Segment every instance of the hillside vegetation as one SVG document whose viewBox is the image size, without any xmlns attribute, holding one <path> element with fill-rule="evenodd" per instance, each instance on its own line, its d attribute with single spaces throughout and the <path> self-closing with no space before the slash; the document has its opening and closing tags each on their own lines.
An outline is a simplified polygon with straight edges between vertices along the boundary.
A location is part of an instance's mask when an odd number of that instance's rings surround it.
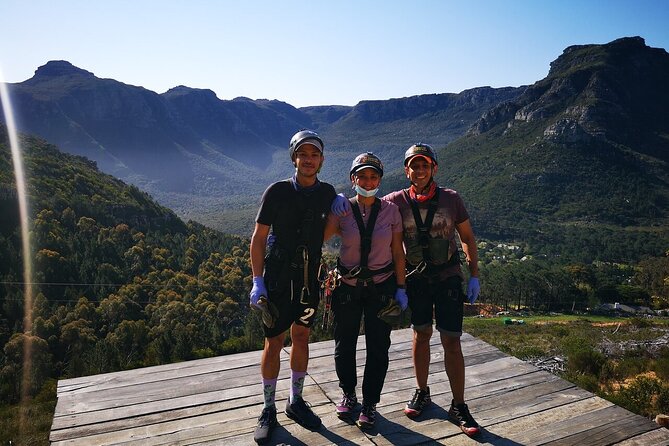
<svg viewBox="0 0 669 446">
<path fill-rule="evenodd" d="M 669 55 L 665 50 L 647 47 L 642 38 L 625 38 L 603 45 L 586 45 L 568 48 L 552 65 L 549 75 L 526 89 L 519 97 L 488 110 L 466 135 L 439 150 L 439 183 L 460 191 L 468 206 L 476 233 L 487 238 L 528 244 L 533 253 L 588 263 L 596 260 L 627 262 L 664 254 L 669 245 L 669 116 L 661 110 L 669 101 L 669 87 L 665 80 L 669 74 Z M 401 174 L 391 175 L 383 179 L 389 188 L 402 187 L 406 181 Z"/>
<path fill-rule="evenodd" d="M 669 414 L 669 324 L 667 320 L 653 320 L 638 318 L 583 317 L 571 316 L 535 317 L 519 314 L 513 320 L 520 323 L 508 324 L 508 316 L 489 319 L 467 318 L 465 322 L 465 331 L 499 348 L 503 351 L 559 375 L 575 384 L 631 411 L 650 418 L 662 413 Z"/>
<path fill-rule="evenodd" d="M 1 297 L 0 302 L 0 394 L 6 405 L 0 441 L 17 440 L 16 405 L 23 391 L 31 398 L 19 410 L 30 411 L 35 432 L 27 444 L 46 444 L 54 404 L 56 380 L 256 349 L 263 345 L 258 316 L 249 313 L 247 302 L 251 276 L 248 257 L 248 239 L 225 235 L 192 222 L 185 223 L 136 188 L 98 171 L 89 160 L 64 154 L 42 140 L 24 136 L 22 140 L 27 174 L 33 246 L 34 276 L 31 331 L 25 331 L 23 321 L 25 300 L 15 185 L 8 146 L 0 143 L 0 207 L 3 211 L 0 226 L 0 244 L 4 253 L 0 260 Z M 529 244 L 512 244 L 479 240 L 482 290 L 481 302 L 510 310 L 528 308 L 544 311 L 585 311 L 603 302 L 623 302 L 657 308 L 669 308 L 669 257 L 658 256 L 635 263 L 577 263 L 554 257 L 534 256 Z M 27 389 L 22 387 L 25 342 L 32 343 L 32 366 Z M 331 335 L 322 329 L 319 313 L 312 340 L 327 339 Z M 408 314 L 402 324 L 408 326 Z"/>
<path fill-rule="evenodd" d="M 184 223 L 172 212 L 158 205 L 144 193 L 98 171 L 90 161 L 62 153 L 43 141 L 24 137 L 23 145 L 31 215 L 33 278 L 32 331 L 24 332 L 24 290 L 16 197 L 9 152 L 5 144 L 0 144 L 0 205 L 3 217 L 0 227 L 2 302 L 0 312 L 0 394 L 4 402 L 15 402 L 19 399 L 23 361 L 23 343 L 32 342 L 33 354 L 29 394 L 35 395 L 49 378 L 72 377 L 191 359 L 258 347 L 262 335 L 248 333 L 246 296 L 249 283 L 248 240 L 219 233 L 193 222 Z"/>
<path fill-rule="evenodd" d="M 587 314 L 606 302 L 636 305 L 647 313 L 669 308 L 669 116 L 662 111 L 669 101 L 669 55 L 663 50 L 648 48 L 640 37 L 605 44 L 570 47 L 554 62 L 547 78 L 520 90 L 474 90 L 458 95 L 364 103 L 357 107 L 315 108 L 299 112 L 283 103 L 242 99 L 221 105 L 210 92 L 179 88 L 169 94 L 174 107 L 211 106 L 234 122 L 261 106 L 264 118 L 275 112 L 283 116 L 270 132 L 285 135 L 292 119 L 307 115 L 335 140 L 341 138 L 342 150 L 326 145 L 326 169 L 344 191 L 351 153 L 361 147 L 343 145 L 345 135 L 368 135 L 365 145 L 376 146 L 396 123 L 419 134 L 422 123 L 441 121 L 443 130 L 429 129 L 447 138 L 456 136 L 443 128 L 465 128 L 445 123 L 439 107 L 448 106 L 454 114 L 470 120 L 469 131 L 451 143 L 435 143 L 439 158 L 438 183 L 459 190 L 468 208 L 480 247 L 481 303 L 507 310 Z M 225 234 L 195 221 L 215 222 L 216 227 L 248 232 L 267 179 L 245 164 L 205 144 L 188 159 L 204 169 L 186 179 L 195 181 L 194 190 L 164 189 L 160 192 L 180 209 L 167 209 L 138 187 L 101 172 L 94 161 L 62 152 L 55 146 L 33 136 L 22 136 L 28 193 L 32 252 L 22 253 L 16 188 L 6 130 L 0 125 L 0 399 L 14 405 L 22 394 L 30 395 L 37 411 L 52 408 L 56 380 L 256 349 L 264 342 L 256 314 L 250 314 L 247 301 L 251 282 L 247 238 Z M 541 328 L 531 325 L 503 329 L 524 347 L 499 347 L 525 358 L 565 342 L 568 378 L 593 391 L 609 392 L 609 379 L 625 380 L 625 368 L 662 375 L 665 353 L 657 351 L 650 365 L 638 366 L 647 359 L 640 350 L 630 359 L 610 359 L 589 326 L 574 324 L 565 331 L 551 326 L 540 340 Z M 74 71 L 71 66 L 51 66 L 37 84 L 43 88 L 58 85 L 80 86 L 93 75 Z M 403 151 L 399 146 L 379 148 L 391 167 L 384 176 L 381 193 L 408 186 L 399 166 Z M 24 325 L 25 298 L 22 265 L 25 255 L 33 262 L 31 326 Z M 142 120 L 168 107 L 152 94 L 134 88 L 131 92 L 158 107 L 133 109 Z M 292 170 L 285 150 L 272 152 L 270 165 Z M 30 381 L 22 383 L 25 343 L 32 345 Z M 649 381 L 639 385 L 662 401 L 665 387 Z M 624 333 L 642 333 L 647 340 L 650 332 L 636 318 Z M 325 339 L 330 334 L 321 328 L 319 314 L 312 340 Z M 126 89 L 114 82 L 103 83 L 111 97 Z M 486 339 L 486 327 L 473 322 L 470 331 Z M 120 152 L 138 149 L 137 141 L 130 138 Z M 255 117 L 246 128 L 261 128 L 265 119 Z M 154 153 L 146 155 L 159 171 L 161 158 Z M 571 336 L 580 332 L 596 344 L 586 344 Z M 225 129 L 205 128 L 211 137 Z M 434 104 L 433 116 L 419 112 Z M 201 122 L 195 113 L 189 125 Z M 75 124 L 70 130 L 82 137 Z M 223 199 L 231 208 L 219 206 Z"/>
</svg>

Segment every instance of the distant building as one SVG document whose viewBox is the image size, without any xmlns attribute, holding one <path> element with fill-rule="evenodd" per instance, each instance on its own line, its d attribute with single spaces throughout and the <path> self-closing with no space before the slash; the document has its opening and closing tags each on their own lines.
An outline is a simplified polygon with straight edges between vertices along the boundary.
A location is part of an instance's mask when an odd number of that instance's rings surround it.
<svg viewBox="0 0 669 446">
<path fill-rule="evenodd" d="M 617 303 L 605 303 L 600 305 L 593 309 L 593 313 L 610 315 L 612 314 L 621 316 L 644 315 L 657 315 L 657 313 L 650 308 L 645 306 L 639 306 L 622 304 L 615 302 Z"/>
</svg>

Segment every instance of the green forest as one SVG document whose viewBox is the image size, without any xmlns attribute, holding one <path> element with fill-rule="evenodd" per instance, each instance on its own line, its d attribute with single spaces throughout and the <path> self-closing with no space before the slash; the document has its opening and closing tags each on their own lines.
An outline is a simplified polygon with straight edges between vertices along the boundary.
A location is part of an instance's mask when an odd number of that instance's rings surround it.
<svg viewBox="0 0 669 446">
<path fill-rule="evenodd" d="M 99 171 L 91 160 L 62 153 L 57 148 L 39 139 L 25 136 L 22 140 L 30 212 L 31 258 L 33 264 L 31 322 L 28 331 L 24 324 L 25 296 L 19 215 L 11 155 L 7 143 L 0 143 L 0 364 L 0 398 L 5 405 L 17 404 L 23 394 L 33 397 L 52 387 L 55 380 L 260 349 L 263 341 L 258 318 L 247 308 L 251 277 L 247 239 L 221 233 L 194 222 L 184 222 L 171 211 L 156 204 L 146 193 Z M 547 256 L 520 242 L 480 240 L 482 302 L 506 309 L 552 312 L 586 312 L 605 302 L 623 302 L 659 310 L 669 308 L 669 256 L 649 256 L 629 264 L 608 262 L 604 251 L 591 263 L 574 263 Z M 31 366 L 28 382 L 23 382 L 24 343 L 31 343 Z M 318 325 L 312 339 L 325 339 L 330 335 Z M 6 135 L 0 134 L 0 141 L 6 141 Z"/>
<path fill-rule="evenodd" d="M 258 347 L 261 335 L 254 324 L 247 324 L 246 296 L 250 278 L 247 240 L 222 234 L 192 222 L 184 223 L 170 211 L 157 205 L 144 193 L 100 172 L 87 160 L 63 154 L 40 140 L 24 139 L 26 175 L 28 179 L 33 265 L 32 330 L 24 332 L 24 285 L 16 192 L 8 149 L 3 146 L 0 170 L 2 220 L 0 228 L 2 300 L 0 315 L 0 395 L 3 401 L 14 403 L 19 399 L 23 359 L 23 342 L 31 342 L 33 352 L 29 394 L 36 394 L 48 378 L 73 377 L 228 353 Z"/>
</svg>

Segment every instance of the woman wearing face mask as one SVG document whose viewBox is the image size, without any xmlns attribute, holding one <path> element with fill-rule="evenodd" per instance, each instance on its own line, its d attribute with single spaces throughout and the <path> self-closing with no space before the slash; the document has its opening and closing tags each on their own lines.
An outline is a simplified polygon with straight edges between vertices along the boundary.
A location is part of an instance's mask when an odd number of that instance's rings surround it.
<svg viewBox="0 0 669 446">
<path fill-rule="evenodd" d="M 325 239 L 337 233 L 342 239 L 337 269 L 341 275 L 341 282 L 334 291 L 332 301 L 336 371 L 343 394 L 341 401 L 335 409 L 339 418 L 352 419 L 352 414 L 357 405 L 356 347 L 360 324 L 363 314 L 367 354 L 362 385 L 362 408 L 356 423 L 362 428 L 375 425 L 376 405 L 379 401 L 387 370 L 391 327 L 385 316 L 393 312 L 397 315 L 406 308 L 408 299 L 405 290 L 405 261 L 402 243 L 402 222 L 398 207 L 392 203 L 380 200 L 376 196 L 383 174 L 383 166 L 379 158 L 369 152 L 357 156 L 353 161 L 350 172 L 350 179 L 356 195 L 349 200 L 353 211 L 344 216 L 330 215 L 325 230 Z"/>
</svg>

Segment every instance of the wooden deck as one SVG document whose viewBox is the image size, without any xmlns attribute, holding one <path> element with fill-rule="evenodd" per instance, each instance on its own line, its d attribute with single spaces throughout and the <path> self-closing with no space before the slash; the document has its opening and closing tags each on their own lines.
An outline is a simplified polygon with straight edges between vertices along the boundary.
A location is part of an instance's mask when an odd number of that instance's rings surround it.
<svg viewBox="0 0 669 446">
<path fill-rule="evenodd" d="M 462 445 L 479 443 L 498 446 L 525 445 L 669 445 L 669 430 L 591 394 L 551 374 L 510 356 L 466 333 L 462 338 L 467 374 L 466 398 L 471 410 L 484 431 L 477 440 L 466 437 L 446 416 L 451 397 L 440 348 L 433 348 L 430 382 L 433 404 L 415 421 L 404 416 L 402 410 L 415 387 L 411 357 L 411 329 L 403 329 L 392 333 L 391 361 L 374 430 L 366 433 L 334 416 L 335 402 L 340 396 L 333 360 L 333 341 L 310 344 L 309 374 L 305 382 L 305 398 L 323 419 L 323 426 L 315 432 L 304 429 L 282 414 L 289 385 L 288 349 L 283 350 L 277 395 L 280 425 L 274 431 L 271 444 L 300 445 L 412 445 L 437 444 Z M 58 400 L 50 436 L 51 444 L 56 445 L 253 445 L 253 429 L 262 407 L 259 367 L 261 351 L 59 381 L 57 394 Z M 358 358 L 359 394 L 364 358 L 364 340 L 360 337 Z"/>
</svg>

